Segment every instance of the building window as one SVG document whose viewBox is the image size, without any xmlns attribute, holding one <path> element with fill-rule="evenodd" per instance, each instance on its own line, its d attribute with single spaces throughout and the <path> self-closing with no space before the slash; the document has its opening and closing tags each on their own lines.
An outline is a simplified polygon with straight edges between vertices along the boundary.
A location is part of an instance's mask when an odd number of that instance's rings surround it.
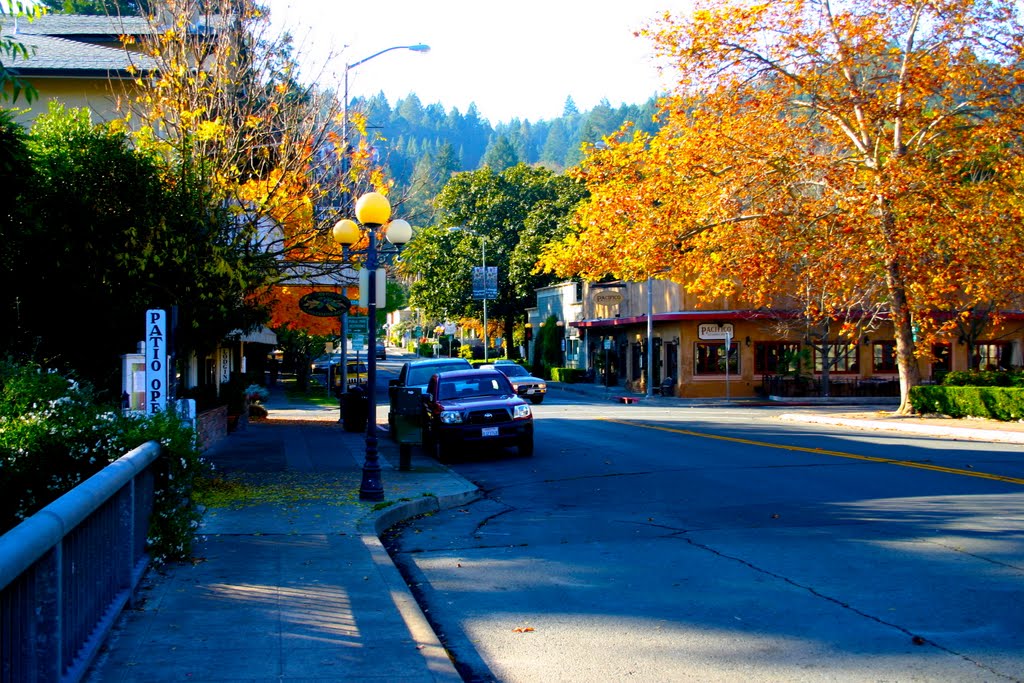
<svg viewBox="0 0 1024 683">
<path fill-rule="evenodd" d="M 829 344 L 828 349 L 828 364 L 830 373 L 844 373 L 853 374 L 859 372 L 858 352 L 859 348 L 848 344 Z M 814 368 L 816 373 L 821 373 L 823 369 L 823 358 L 820 347 L 813 346 Z"/>
<path fill-rule="evenodd" d="M 789 364 L 798 362 L 797 358 L 800 348 L 799 342 L 754 342 L 754 373 L 759 374 L 783 374 L 790 369 Z"/>
<path fill-rule="evenodd" d="M 931 365 L 931 372 L 933 376 L 938 372 L 948 372 L 952 370 L 951 353 L 951 345 L 947 343 L 941 343 L 932 345 L 932 353 L 935 359 Z"/>
<path fill-rule="evenodd" d="M 979 342 L 974 347 L 971 359 L 971 370 L 1011 370 L 1011 342 Z"/>
<path fill-rule="evenodd" d="M 894 373 L 898 371 L 896 356 L 896 346 L 895 341 L 877 341 L 872 343 L 872 370 L 876 373 Z"/>
<path fill-rule="evenodd" d="M 725 350 L 724 342 L 696 342 L 694 348 L 694 375 L 724 375 L 726 371 Z M 739 356 L 737 343 L 731 343 L 729 351 L 728 370 L 730 374 L 739 374 Z"/>
</svg>

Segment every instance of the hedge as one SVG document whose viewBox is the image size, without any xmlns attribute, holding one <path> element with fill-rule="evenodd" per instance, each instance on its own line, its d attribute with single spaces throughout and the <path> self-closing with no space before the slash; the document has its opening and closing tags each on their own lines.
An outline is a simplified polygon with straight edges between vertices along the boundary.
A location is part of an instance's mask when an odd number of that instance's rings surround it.
<svg viewBox="0 0 1024 683">
<path fill-rule="evenodd" d="M 1015 421 L 1024 419 L 1024 388 L 1015 388 L 984 386 L 971 386 L 923 385 L 911 388 L 909 398 L 912 406 L 918 413 L 937 413 L 956 418 L 971 417 L 989 418 L 1004 421 Z"/>
<path fill-rule="evenodd" d="M 585 370 L 578 368 L 554 367 L 550 369 L 552 381 L 567 383 L 578 383 L 584 381 L 586 374 Z"/>
<path fill-rule="evenodd" d="M 1002 387 L 1024 387 L 1024 373 L 1017 371 L 996 370 L 998 371 L 950 371 L 942 377 L 942 384 L 948 386 L 979 386 Z"/>
</svg>

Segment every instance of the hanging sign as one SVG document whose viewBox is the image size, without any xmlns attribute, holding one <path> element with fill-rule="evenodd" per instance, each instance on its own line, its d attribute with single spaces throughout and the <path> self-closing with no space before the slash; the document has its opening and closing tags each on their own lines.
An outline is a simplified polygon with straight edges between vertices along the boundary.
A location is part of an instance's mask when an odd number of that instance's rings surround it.
<svg viewBox="0 0 1024 683">
<path fill-rule="evenodd" d="M 166 311 L 159 309 L 146 310 L 146 364 L 145 369 L 146 403 L 146 413 L 151 414 L 157 414 L 166 410 L 168 374 L 167 370 L 166 327 Z"/>
<path fill-rule="evenodd" d="M 301 297 L 298 304 L 301 311 L 310 315 L 321 317 L 337 317 L 350 308 L 352 302 L 342 294 L 328 291 L 315 291 Z"/>
</svg>

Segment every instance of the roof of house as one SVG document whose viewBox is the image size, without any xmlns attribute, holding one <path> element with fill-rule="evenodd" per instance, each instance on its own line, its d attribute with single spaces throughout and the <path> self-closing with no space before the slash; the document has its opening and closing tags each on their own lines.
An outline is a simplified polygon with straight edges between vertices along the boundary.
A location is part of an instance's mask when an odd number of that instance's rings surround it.
<svg viewBox="0 0 1024 683">
<path fill-rule="evenodd" d="M 20 36 L 37 35 L 59 36 L 83 38 L 93 36 L 101 38 L 106 42 L 116 42 L 118 35 L 149 35 L 157 32 L 147 18 L 138 16 L 73 15 L 67 14 L 48 14 L 31 21 L 21 20 L 4 24 L 3 33 L 15 33 Z"/>
<path fill-rule="evenodd" d="M 159 34 L 161 28 L 145 17 L 133 16 L 105 16 L 58 14 L 48 14 L 33 20 L 9 20 L 0 25 L 0 33 L 14 38 L 29 48 L 28 58 L 17 55 L 4 65 L 22 77 L 131 78 L 130 65 L 143 72 L 155 69 L 155 61 L 143 54 L 124 49 L 121 45 L 121 36 L 147 36 Z M 198 19 L 192 27 L 196 33 L 207 33 L 216 26 Z"/>
<path fill-rule="evenodd" d="M 129 52 L 123 49 L 85 43 L 74 40 L 49 36 L 19 34 L 18 39 L 30 49 L 28 59 L 18 55 L 8 62 L 9 69 L 22 77 L 110 77 L 127 78 L 131 76 L 128 67 L 133 66 L 143 72 L 154 68 L 154 61 L 146 55 Z"/>
</svg>

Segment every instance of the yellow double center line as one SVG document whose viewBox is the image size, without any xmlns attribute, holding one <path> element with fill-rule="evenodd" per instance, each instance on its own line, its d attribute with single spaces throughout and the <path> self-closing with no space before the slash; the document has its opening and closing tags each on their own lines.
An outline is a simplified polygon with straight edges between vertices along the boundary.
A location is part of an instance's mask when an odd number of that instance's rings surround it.
<svg viewBox="0 0 1024 683">
<path fill-rule="evenodd" d="M 964 469 L 952 468 L 923 463 L 860 455 L 838 451 L 773 443 L 674 428 L 639 422 L 606 418 L 601 418 L 607 422 L 697 437 L 750 445 L 850 459 L 926 470 L 1016 484 L 1024 486 L 1024 479 L 1017 478 Z"/>
</svg>

